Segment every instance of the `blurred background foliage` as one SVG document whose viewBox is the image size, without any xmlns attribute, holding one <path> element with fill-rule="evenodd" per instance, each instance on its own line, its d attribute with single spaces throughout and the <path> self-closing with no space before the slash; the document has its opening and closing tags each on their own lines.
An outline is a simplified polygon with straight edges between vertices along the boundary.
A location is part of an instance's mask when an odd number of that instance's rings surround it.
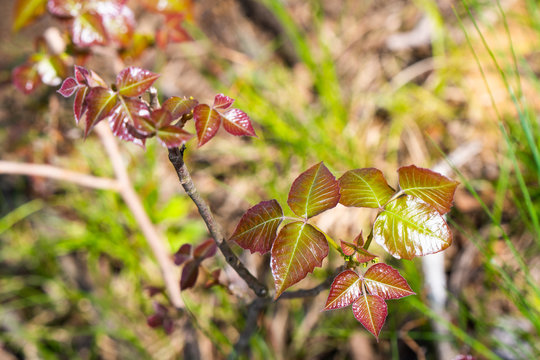
<svg viewBox="0 0 540 360">
<path fill-rule="evenodd" d="M 132 64 L 163 74 L 157 84 L 164 96 L 184 95 L 210 101 L 217 91 L 232 96 L 257 124 L 258 140 L 220 136 L 200 150 L 188 143 L 187 163 L 199 188 L 229 235 L 245 209 L 262 200 L 276 198 L 284 204 L 293 178 L 309 166 L 321 160 L 338 176 L 352 167 L 379 167 L 392 184 L 397 184 L 396 168 L 413 163 L 424 168 L 444 164 L 447 155 L 460 165 L 450 175 L 461 182 L 450 217 L 455 243 L 445 253 L 445 270 L 449 299 L 443 314 L 430 307 L 421 261 L 386 261 L 400 269 L 418 295 L 390 303 L 387 323 L 377 344 L 346 309 L 321 314 L 327 292 L 306 300 L 282 301 L 270 306 L 258 321 L 260 327 L 250 341 L 252 359 L 436 359 L 439 343 L 450 342 L 453 353 L 492 359 L 531 359 L 540 357 L 540 176 L 539 71 L 540 10 L 536 0 L 467 1 L 439 0 L 341 0 L 331 1 L 309 0 L 201 0 L 194 3 L 193 42 L 169 46 L 166 51 L 151 50 Z M 178 318 L 172 335 L 146 326 L 146 319 L 153 311 L 148 286 L 162 286 L 158 268 L 131 213 L 116 192 L 87 189 L 50 179 L 0 175 L 0 358 L 11 359 L 167 359 L 187 357 L 183 320 Z M 14 34 L 8 21 L 0 23 L 0 131 L 0 159 L 50 164 L 100 176 L 114 176 L 104 151 L 95 136 L 82 140 L 82 130 L 74 125 L 70 102 L 59 98 L 52 88 L 41 87 L 33 96 L 22 96 L 10 83 L 10 72 L 32 51 L 32 39 L 54 23 L 47 17 Z M 182 193 L 165 151 L 152 141 L 145 151 L 129 143 L 121 147 L 133 181 L 149 215 L 168 240 L 171 254 L 183 243 L 200 243 L 208 236 L 194 206 Z M 205 264 L 208 271 L 222 267 L 223 287 L 204 288 L 205 275 L 196 288 L 182 293 L 196 328 L 194 343 L 203 359 L 226 358 L 243 328 L 250 293 L 219 256 Z M 318 224 L 339 239 L 349 240 L 361 230 L 368 231 L 374 212 L 338 207 L 318 217 Z M 310 287 L 325 279 L 340 262 L 334 252 L 316 272 L 295 288 Z M 268 256 L 243 256 L 247 265 L 270 284 Z M 105 51 L 87 64 L 111 81 L 114 72 Z M 13 1 L 0 1 L 1 14 L 12 14 Z M 150 14 L 138 11 L 139 24 L 155 21 Z"/>
</svg>

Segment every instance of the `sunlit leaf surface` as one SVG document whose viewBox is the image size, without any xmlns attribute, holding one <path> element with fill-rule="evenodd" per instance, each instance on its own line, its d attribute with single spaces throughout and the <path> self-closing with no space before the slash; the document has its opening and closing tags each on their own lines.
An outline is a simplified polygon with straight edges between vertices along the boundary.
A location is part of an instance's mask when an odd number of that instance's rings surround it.
<svg viewBox="0 0 540 360">
<path fill-rule="evenodd" d="M 400 187 L 405 193 L 419 198 L 433 206 L 442 214 L 446 213 L 450 210 L 455 190 L 459 182 L 450 179 L 442 175 L 427 169 L 421 168 L 411 165 L 398 169 Z"/>
<path fill-rule="evenodd" d="M 119 94 L 124 96 L 133 97 L 142 95 L 155 81 L 160 75 L 147 70 L 135 67 L 128 67 L 119 73 L 116 80 L 116 84 Z"/>
<path fill-rule="evenodd" d="M 196 105 L 198 105 L 198 101 L 192 98 L 183 98 L 174 96 L 169 98 L 162 104 L 162 108 L 168 110 L 174 119 L 176 119 L 182 116 L 191 112 Z"/>
<path fill-rule="evenodd" d="M 449 227 L 437 210 L 430 205 L 412 196 L 407 195 L 399 198 L 387 204 L 383 212 L 380 213 L 375 222 L 373 228 L 373 237 L 375 241 L 396 258 L 412 259 L 416 256 L 420 256 L 435 253 L 445 249 L 451 244 L 452 236 Z"/>
<path fill-rule="evenodd" d="M 215 109 L 224 110 L 225 110 L 231 107 L 234 102 L 234 99 L 227 96 L 223 94 L 217 94 L 215 97 L 214 102 L 212 107 Z"/>
<path fill-rule="evenodd" d="M 271 253 L 271 265 L 276 291 L 276 300 L 284 290 L 306 277 L 308 273 L 312 272 L 315 267 L 321 267 L 323 259 L 328 255 L 328 244 L 324 235 L 309 224 L 302 222 L 293 222 L 285 226 L 279 233 L 273 245 Z"/>
<path fill-rule="evenodd" d="M 244 249 L 249 249 L 251 253 L 258 252 L 263 254 L 271 250 L 273 242 L 277 235 L 277 230 L 283 219 L 283 212 L 281 207 L 276 200 L 270 200 L 268 201 L 263 201 L 249 209 L 243 216 L 230 239 L 236 242 Z"/>
<path fill-rule="evenodd" d="M 377 208 L 382 207 L 393 195 L 394 191 L 387 183 L 381 171 L 374 168 L 365 168 L 347 171 L 339 180 L 339 185 L 341 194 L 340 203 L 346 206 Z"/>
<path fill-rule="evenodd" d="M 107 41 L 107 34 L 101 18 L 100 16 L 94 13 L 84 13 L 75 17 L 72 23 L 72 39 L 75 44 L 80 47 L 88 47 L 94 45 L 104 45 Z"/>
<path fill-rule="evenodd" d="M 255 132 L 252 126 L 251 121 L 248 115 L 244 112 L 238 109 L 234 108 L 227 111 L 223 114 L 223 126 L 226 131 L 231 134 L 237 136 L 256 136 Z"/>
<path fill-rule="evenodd" d="M 208 105 L 204 104 L 199 104 L 194 108 L 193 113 L 193 118 L 195 122 L 195 125 L 199 142 L 198 145 L 199 147 L 203 145 L 211 139 L 217 132 L 221 123 L 222 117 L 216 110 L 211 109 Z"/>
<path fill-rule="evenodd" d="M 115 106 L 117 101 L 117 94 L 111 90 L 106 88 L 96 87 L 90 90 L 86 98 L 87 104 L 87 108 L 85 120 L 86 121 L 85 132 L 85 136 L 87 136 L 90 130 L 101 120 L 108 116 Z"/>
<path fill-rule="evenodd" d="M 390 266 L 383 263 L 379 263 L 370 267 L 364 275 L 364 279 L 365 285 L 370 294 L 377 295 L 385 299 L 395 299 L 415 294 L 410 287 L 405 279 L 400 275 L 398 271 Z"/>
<path fill-rule="evenodd" d="M 335 178 L 322 162 L 313 166 L 298 176 L 292 184 L 287 201 L 292 211 L 297 215 L 306 218 L 312 217 L 336 206 L 339 201 L 340 195 L 338 183 Z"/>
<path fill-rule="evenodd" d="M 345 307 L 350 305 L 360 297 L 361 293 L 361 280 L 357 273 L 351 270 L 346 270 L 337 275 L 332 284 L 329 293 L 324 310 L 330 310 Z"/>
<path fill-rule="evenodd" d="M 340 243 L 341 248 L 344 255 L 349 256 L 353 255 L 356 251 L 357 247 L 353 244 L 342 240 Z"/>
<path fill-rule="evenodd" d="M 13 31 L 17 31 L 30 23 L 36 18 L 45 12 L 46 8 L 47 0 L 16 0 L 15 3 L 13 13 L 13 25 L 12 27 Z"/>
<path fill-rule="evenodd" d="M 376 295 L 363 294 L 353 303 L 352 308 L 354 316 L 363 326 L 375 336 L 378 342 L 378 337 L 386 318 L 388 312 L 386 303 L 385 303 L 384 299 Z"/>
</svg>

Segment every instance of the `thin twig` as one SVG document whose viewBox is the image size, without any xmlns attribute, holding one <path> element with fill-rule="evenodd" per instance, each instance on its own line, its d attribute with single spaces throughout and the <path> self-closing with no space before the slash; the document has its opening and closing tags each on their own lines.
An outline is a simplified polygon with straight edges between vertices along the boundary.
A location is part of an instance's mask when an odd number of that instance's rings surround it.
<svg viewBox="0 0 540 360">
<path fill-rule="evenodd" d="M 0 160 L 0 174 L 7 174 L 22 175 L 51 178 L 57 180 L 64 181 L 91 188 L 98 189 L 119 191 L 120 189 L 119 183 L 114 179 L 93 176 L 69 170 L 64 169 L 50 165 L 4 161 Z"/>
<path fill-rule="evenodd" d="M 228 263 L 255 293 L 259 297 L 266 297 L 268 293 L 267 287 L 263 284 L 248 270 L 234 253 L 228 244 L 219 225 L 215 220 L 209 207 L 196 189 L 189 172 L 184 162 L 183 156 L 185 148 L 183 145 L 182 149 L 175 148 L 169 149 L 169 159 L 176 171 L 182 186 L 188 195 L 196 205 L 211 235 Z"/>
<path fill-rule="evenodd" d="M 169 252 L 165 246 L 162 238 L 151 221 L 146 212 L 139 197 L 134 190 L 130 180 L 116 140 L 105 122 L 103 122 L 94 127 L 97 133 L 104 146 L 113 167 L 115 174 L 120 186 L 120 194 L 134 216 L 155 256 L 161 271 L 170 300 L 173 306 L 179 310 L 184 309 L 184 303 L 180 293 L 180 289 L 177 275 L 178 271 L 176 266 L 172 262 Z"/>
</svg>

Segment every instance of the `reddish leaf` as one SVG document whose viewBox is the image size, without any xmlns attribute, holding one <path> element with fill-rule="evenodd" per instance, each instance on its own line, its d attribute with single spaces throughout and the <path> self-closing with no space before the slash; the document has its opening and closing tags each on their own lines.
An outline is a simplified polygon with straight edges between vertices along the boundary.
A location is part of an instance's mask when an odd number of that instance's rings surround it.
<svg viewBox="0 0 540 360">
<path fill-rule="evenodd" d="M 47 8 L 50 13 L 55 16 L 64 18 L 73 17 L 79 14 L 83 6 L 84 0 L 47 0 Z"/>
<path fill-rule="evenodd" d="M 117 77 L 116 81 L 116 85 L 119 93 L 124 96 L 133 97 L 142 95 L 154 82 L 159 76 L 159 74 L 156 74 L 147 70 L 135 67 L 128 67 L 120 72 Z"/>
<path fill-rule="evenodd" d="M 292 185 L 288 198 L 288 204 L 292 211 L 297 215 L 306 218 L 312 217 L 336 206 L 339 201 L 340 194 L 337 180 L 335 178 L 322 162 L 320 162 L 299 175 Z"/>
<path fill-rule="evenodd" d="M 386 303 L 382 298 L 376 295 L 364 294 L 353 303 L 352 308 L 355 318 L 369 331 L 375 336 L 378 342 L 378 337 L 386 318 L 388 312 Z"/>
<path fill-rule="evenodd" d="M 398 169 L 400 187 L 405 193 L 419 198 L 436 208 L 440 214 L 445 214 L 450 210 L 455 190 L 459 182 L 450 179 L 442 175 L 427 169 L 421 168 L 411 165 Z"/>
<path fill-rule="evenodd" d="M 109 122 L 113 134 L 123 140 L 132 142 L 136 144 L 144 147 L 146 135 L 141 129 L 140 125 L 149 117 L 149 112 L 146 106 L 142 101 L 134 99 L 126 98 L 119 96 L 120 101 L 118 103 L 110 113 Z"/>
<path fill-rule="evenodd" d="M 405 279 L 401 276 L 397 270 L 388 265 L 382 263 L 378 263 L 369 268 L 364 275 L 364 282 L 366 287 L 370 294 L 379 296 L 385 299 L 396 299 L 415 294 L 410 287 Z"/>
<path fill-rule="evenodd" d="M 156 35 L 156 42 L 160 48 L 165 49 L 168 43 L 179 43 L 193 40 L 189 34 L 182 25 L 182 23 L 185 17 L 182 13 L 179 15 L 166 15 L 165 24 L 157 30 Z"/>
<path fill-rule="evenodd" d="M 375 241 L 396 258 L 412 259 L 416 256 L 421 256 L 438 252 L 443 250 L 450 246 L 452 240 L 452 236 L 449 228 L 443 218 L 435 208 L 414 197 L 408 195 L 399 198 L 387 204 L 383 212 L 379 214 L 373 226 L 373 237 Z"/>
<path fill-rule="evenodd" d="M 91 76 L 90 72 L 85 68 L 81 66 L 75 65 L 74 68 L 74 73 L 75 79 L 78 84 L 83 85 L 83 84 L 89 86 L 88 80 Z M 103 86 L 101 87 L 105 87 L 107 86 Z"/>
<path fill-rule="evenodd" d="M 37 70 L 33 64 L 24 64 L 15 68 L 12 73 L 12 81 L 16 88 L 25 94 L 30 94 L 41 82 L 39 74 Z"/>
<path fill-rule="evenodd" d="M 158 142 L 164 146 L 168 148 L 172 148 L 180 146 L 189 140 L 194 136 L 179 127 L 172 125 L 161 128 L 157 132 Z"/>
<path fill-rule="evenodd" d="M 87 108 L 85 120 L 86 121 L 85 132 L 85 138 L 91 129 L 100 121 L 109 115 L 115 106 L 117 101 L 117 94 L 110 89 L 99 87 L 91 88 L 86 98 Z"/>
<path fill-rule="evenodd" d="M 226 131 L 233 135 L 238 136 L 256 136 L 255 132 L 252 126 L 249 116 L 244 112 L 238 109 L 233 108 L 227 111 L 223 114 L 223 126 Z"/>
<path fill-rule="evenodd" d="M 97 3 L 96 10 L 97 10 L 102 19 L 103 25 L 107 33 L 109 39 L 121 46 L 125 46 L 129 45 L 133 36 L 135 21 L 134 15 L 130 8 L 121 3 L 116 3 L 112 1 L 101 1 Z"/>
<path fill-rule="evenodd" d="M 351 270 L 346 270 L 336 276 L 331 286 L 329 294 L 324 310 L 330 310 L 345 307 L 350 305 L 358 299 L 362 295 L 361 284 L 361 280 L 357 273 Z"/>
<path fill-rule="evenodd" d="M 91 12 L 78 14 L 73 20 L 71 30 L 73 43 L 80 47 L 89 47 L 93 45 L 104 45 L 107 41 L 107 34 L 103 24 L 102 19 L 98 14 Z"/>
<path fill-rule="evenodd" d="M 351 256 L 357 251 L 357 247 L 355 245 L 345 241 L 341 240 L 341 242 L 340 243 L 343 254 L 347 256 Z"/>
<path fill-rule="evenodd" d="M 188 260 L 184 265 L 181 276 L 180 286 L 181 290 L 184 290 L 193 287 L 195 284 L 198 276 L 199 264 L 197 261 L 192 260 Z"/>
<path fill-rule="evenodd" d="M 328 244 L 324 235 L 309 224 L 302 222 L 294 222 L 288 224 L 281 230 L 273 244 L 271 255 L 271 265 L 276 291 L 275 300 L 279 297 L 284 290 L 306 277 L 308 273 L 312 272 L 315 267 L 321 267 L 323 259 L 328 255 Z"/>
<path fill-rule="evenodd" d="M 139 134 L 145 137 L 150 137 L 155 135 L 156 133 L 155 124 L 149 119 L 142 117 L 137 117 L 133 118 L 134 122 L 133 126 L 134 126 L 135 131 Z"/>
<path fill-rule="evenodd" d="M 214 102 L 212 107 L 215 109 L 224 110 L 225 110 L 231 107 L 235 100 L 223 94 L 217 94 L 215 97 Z"/>
<path fill-rule="evenodd" d="M 12 30 L 15 32 L 19 30 L 30 23 L 36 18 L 45 12 L 47 0 L 16 0 L 13 12 L 13 21 Z"/>
<path fill-rule="evenodd" d="M 191 244 L 183 244 L 179 249 L 174 255 L 174 262 L 176 265 L 180 265 L 186 261 L 191 258 L 191 252 L 192 248 Z"/>
<path fill-rule="evenodd" d="M 155 123 L 155 128 L 158 129 L 168 126 L 173 120 L 173 119 L 170 112 L 163 108 L 159 108 L 161 109 L 154 110 L 151 115 L 151 122 Z"/>
<path fill-rule="evenodd" d="M 382 207 L 393 195 L 394 191 L 387 183 L 381 171 L 374 168 L 365 168 L 347 171 L 339 180 L 340 191 L 341 193 L 340 203 L 346 206 L 378 208 Z"/>
<path fill-rule="evenodd" d="M 190 10 L 192 6 L 192 1 L 190 0 L 142 0 L 142 3 L 147 9 L 164 14 L 176 14 Z"/>
<path fill-rule="evenodd" d="M 78 90 L 75 96 L 73 108 L 76 122 L 78 124 L 83 115 L 87 108 L 85 100 L 90 88 L 86 86 L 81 86 Z"/>
<path fill-rule="evenodd" d="M 214 256 L 217 250 L 217 246 L 214 240 L 212 239 L 208 239 L 196 247 L 194 251 L 194 258 L 200 262 L 201 261 L 207 258 Z"/>
<path fill-rule="evenodd" d="M 358 247 L 362 247 L 364 246 L 364 242 L 363 235 L 362 231 L 361 231 L 354 240 L 354 244 Z"/>
<path fill-rule="evenodd" d="M 212 109 L 206 104 L 199 104 L 194 108 L 193 113 L 193 118 L 195 122 L 195 125 L 199 142 L 198 145 L 199 147 L 203 145 L 211 139 L 217 132 L 221 123 L 222 116 L 216 111 Z"/>
<path fill-rule="evenodd" d="M 364 263 L 372 260 L 378 256 L 372 254 L 363 248 L 359 246 L 358 250 L 355 255 L 355 259 L 360 263 Z"/>
<path fill-rule="evenodd" d="M 157 314 L 153 314 L 147 318 L 147 323 L 151 328 L 155 328 L 161 326 L 163 323 L 163 317 Z"/>
<path fill-rule="evenodd" d="M 277 230 L 283 219 L 283 211 L 277 200 L 270 200 L 268 201 L 263 201 L 249 209 L 242 217 L 230 239 L 245 249 L 249 249 L 251 253 L 258 252 L 263 254 L 271 250 L 273 242 L 277 235 Z"/>
<path fill-rule="evenodd" d="M 174 328 L 174 324 L 173 320 L 169 317 L 165 317 L 163 320 L 163 328 L 166 334 L 169 335 L 173 332 Z"/>
<path fill-rule="evenodd" d="M 81 87 L 73 77 L 67 77 L 63 82 L 61 86 L 57 91 L 59 93 L 66 98 L 71 96 Z"/>
<path fill-rule="evenodd" d="M 351 243 L 345 241 L 341 241 L 341 248 L 345 256 L 350 256 L 354 255 L 355 259 L 360 263 L 364 263 L 374 259 L 376 256 L 370 253 L 366 250 L 360 246 L 357 246 Z M 354 240 L 358 242 L 358 237 Z M 363 240 L 362 243 L 363 245 Z"/>
<path fill-rule="evenodd" d="M 162 104 L 162 108 L 167 110 L 171 114 L 173 119 L 179 118 L 186 114 L 190 113 L 194 107 L 198 105 L 198 101 L 192 98 L 186 99 L 188 98 L 171 97 Z"/>
</svg>

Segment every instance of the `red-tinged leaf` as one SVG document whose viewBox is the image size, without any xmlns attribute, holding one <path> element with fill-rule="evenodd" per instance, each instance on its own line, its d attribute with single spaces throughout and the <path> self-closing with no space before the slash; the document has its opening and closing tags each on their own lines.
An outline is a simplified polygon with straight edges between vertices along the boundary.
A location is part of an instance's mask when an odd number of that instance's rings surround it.
<svg viewBox="0 0 540 360">
<path fill-rule="evenodd" d="M 195 284 L 198 276 L 199 266 L 199 262 L 192 260 L 188 260 L 184 265 L 181 276 L 180 286 L 181 290 L 184 290 L 193 287 Z"/>
<path fill-rule="evenodd" d="M 130 44 L 133 34 L 135 26 L 135 18 L 133 13 L 130 8 L 120 3 L 115 3 L 111 1 L 102 1 L 97 2 L 96 9 L 102 18 L 103 24 L 109 39 L 121 46 L 126 46 Z"/>
<path fill-rule="evenodd" d="M 157 12 L 164 14 L 176 14 L 191 10 L 192 4 L 192 0 L 142 0 L 142 4 L 148 9 L 152 11 Z"/>
<path fill-rule="evenodd" d="M 358 247 L 362 247 L 364 246 L 364 242 L 363 235 L 362 231 L 361 231 L 354 240 L 354 244 Z"/>
<path fill-rule="evenodd" d="M 104 45 L 107 41 L 107 34 L 103 24 L 102 19 L 98 14 L 91 12 L 87 12 L 76 16 L 73 21 L 71 30 L 73 43 L 79 47 L 89 47 L 93 45 Z"/>
<path fill-rule="evenodd" d="M 85 99 L 87 94 L 88 94 L 90 88 L 86 86 L 82 86 L 77 90 L 74 101 L 73 109 L 76 122 L 78 124 L 83 115 L 87 108 Z"/>
<path fill-rule="evenodd" d="M 47 0 L 16 0 L 13 12 L 13 21 L 12 30 L 15 32 L 19 31 L 22 28 L 30 23 L 45 12 L 46 8 Z"/>
<path fill-rule="evenodd" d="M 90 70 L 88 75 L 86 75 L 86 77 L 87 85 L 92 88 L 95 87 L 103 87 L 107 88 L 108 86 L 106 82 L 96 73 L 94 71 Z"/>
<path fill-rule="evenodd" d="M 71 96 L 81 87 L 73 77 L 67 77 L 63 82 L 61 86 L 57 91 L 58 93 L 67 98 Z"/>
<path fill-rule="evenodd" d="M 29 94 L 34 91 L 37 86 L 42 83 L 38 72 L 34 65 L 35 64 L 24 64 L 15 68 L 12 72 L 12 81 L 16 88 L 25 94 Z"/>
<path fill-rule="evenodd" d="M 84 0 L 47 0 L 47 10 L 54 16 L 65 18 L 74 17 L 78 15 L 81 11 L 84 4 Z"/>
<path fill-rule="evenodd" d="M 341 240 L 340 244 L 341 246 L 342 251 L 345 256 L 351 256 L 357 251 L 357 247 L 355 245 L 345 241 Z"/>
<path fill-rule="evenodd" d="M 320 162 L 299 175 L 293 183 L 290 190 L 287 202 L 292 211 L 297 215 L 306 218 L 312 217 L 336 206 L 339 202 L 340 194 L 338 182 L 335 178 L 322 162 Z"/>
<path fill-rule="evenodd" d="M 251 121 L 248 115 L 244 112 L 238 109 L 233 108 L 227 111 L 223 115 L 223 126 L 226 131 L 233 135 L 238 136 L 256 136 L 255 132 L 252 126 Z"/>
<path fill-rule="evenodd" d="M 213 271 L 212 271 L 208 280 L 205 282 L 204 287 L 208 289 L 209 288 L 213 286 L 218 285 L 220 284 L 219 280 L 220 272 L 221 274 L 221 269 L 217 269 Z"/>
<path fill-rule="evenodd" d="M 212 108 L 221 110 L 225 110 L 231 107 L 234 102 L 234 99 L 220 93 L 215 96 L 214 102 Z"/>
<path fill-rule="evenodd" d="M 89 86 L 88 79 L 91 75 L 89 71 L 85 68 L 81 66 L 75 65 L 74 68 L 74 76 L 77 83 L 81 85 L 85 85 Z"/>
<path fill-rule="evenodd" d="M 153 301 L 152 304 L 152 306 L 156 315 L 163 317 L 169 316 L 168 315 L 168 309 L 164 305 L 157 301 Z"/>
<path fill-rule="evenodd" d="M 416 256 L 421 256 L 438 252 L 443 250 L 450 246 L 452 239 L 452 235 L 448 226 L 437 210 L 430 205 L 412 196 L 407 195 L 390 202 L 385 206 L 384 211 L 379 214 L 373 226 L 373 237 L 375 241 L 396 258 L 412 259 Z"/>
<path fill-rule="evenodd" d="M 155 81 L 160 75 L 147 70 L 135 67 L 128 67 L 120 72 L 117 77 L 116 84 L 119 93 L 124 96 L 133 97 L 139 96 L 143 94 Z"/>
<path fill-rule="evenodd" d="M 390 266 L 383 263 L 378 263 L 369 268 L 364 275 L 364 283 L 369 293 L 373 295 L 377 295 L 387 300 L 390 299 L 396 299 L 415 294 L 410 287 L 405 279 L 400 275 L 398 271 Z"/>
<path fill-rule="evenodd" d="M 174 262 L 177 266 L 182 264 L 186 261 L 191 258 L 192 245 L 190 244 L 183 244 L 179 249 L 174 255 Z"/>
<path fill-rule="evenodd" d="M 156 129 L 159 129 L 167 126 L 170 125 L 173 120 L 171 113 L 166 109 L 162 108 L 156 110 L 154 110 L 151 115 L 150 117 L 151 121 L 155 124 Z"/>
<path fill-rule="evenodd" d="M 86 98 L 86 103 L 87 107 L 85 121 L 86 121 L 85 132 L 85 138 L 91 129 L 100 121 L 111 114 L 111 112 L 115 107 L 117 100 L 117 94 L 110 89 L 99 87 L 91 88 Z"/>
<path fill-rule="evenodd" d="M 173 320 L 169 317 L 165 317 L 163 320 L 163 329 L 167 335 L 173 334 L 172 333 L 174 329 L 174 324 Z"/>
<path fill-rule="evenodd" d="M 363 248 L 359 246 L 355 255 L 355 259 L 360 263 L 364 263 L 372 260 L 376 258 L 377 256 L 372 254 Z"/>
<path fill-rule="evenodd" d="M 165 288 L 163 287 L 150 286 L 146 286 L 145 289 L 148 293 L 149 297 L 153 297 L 158 294 L 162 294 L 165 292 Z"/>
<path fill-rule="evenodd" d="M 374 335 L 377 340 L 380 332 L 384 324 L 388 312 L 386 303 L 382 298 L 376 295 L 364 294 L 353 303 L 352 308 L 354 316 L 366 329 Z"/>
<path fill-rule="evenodd" d="M 198 105 L 198 101 L 192 98 L 171 97 L 162 104 L 162 108 L 166 110 L 171 114 L 173 119 L 177 119 L 189 113 Z"/>
<path fill-rule="evenodd" d="M 179 15 L 166 15 L 165 23 L 156 33 L 156 42 L 160 48 L 165 49 L 169 43 L 179 43 L 192 40 L 192 38 L 182 25 L 182 23 L 185 17 L 182 13 Z"/>
<path fill-rule="evenodd" d="M 324 235 L 309 224 L 302 222 L 294 222 L 286 225 L 279 233 L 273 245 L 271 253 L 271 265 L 276 291 L 275 300 L 289 287 L 305 278 L 307 274 L 313 271 L 315 267 L 321 267 L 323 259 L 328 255 L 328 244 Z"/>
<path fill-rule="evenodd" d="M 111 112 L 110 114 L 109 121 L 113 134 L 123 140 L 132 142 L 136 144 L 144 147 L 146 135 L 142 129 L 141 124 L 143 124 L 146 118 L 149 118 L 150 114 L 147 107 L 142 101 L 134 99 L 126 98 L 119 96 L 119 102 Z"/>
<path fill-rule="evenodd" d="M 217 132 L 221 123 L 222 117 L 218 112 L 212 109 L 206 104 L 198 104 L 193 110 L 193 118 L 195 122 L 195 125 L 199 142 L 198 145 L 199 147 L 203 145 L 211 139 Z"/>
<path fill-rule="evenodd" d="M 459 182 L 450 179 L 440 174 L 427 169 L 421 168 L 411 165 L 398 169 L 400 187 L 405 193 L 419 198 L 436 208 L 440 214 L 444 214 L 448 212 L 452 206 L 452 203 L 455 190 Z"/>
<path fill-rule="evenodd" d="M 387 183 L 381 171 L 374 168 L 365 168 L 347 171 L 339 180 L 339 185 L 341 194 L 340 203 L 346 206 L 353 207 L 359 207 L 378 208 L 382 207 L 393 195 L 394 191 Z"/>
<path fill-rule="evenodd" d="M 154 35 L 150 34 L 139 33 L 135 32 L 132 37 L 129 46 L 123 48 L 119 50 L 120 57 L 127 63 L 139 59 L 145 50 L 152 46 L 154 42 Z"/>
<path fill-rule="evenodd" d="M 362 295 L 361 283 L 361 279 L 357 273 L 351 270 L 346 270 L 336 276 L 330 288 L 329 295 L 324 310 L 336 309 L 348 306 L 357 300 Z"/>
<path fill-rule="evenodd" d="M 151 328 L 155 328 L 161 326 L 163 323 L 163 317 L 157 314 L 153 314 L 147 318 L 147 323 Z"/>
<path fill-rule="evenodd" d="M 158 142 L 159 142 L 164 146 L 168 148 L 172 148 L 180 146 L 189 140 L 193 137 L 193 135 L 182 129 L 174 125 L 170 125 L 162 128 L 157 131 Z"/>
<path fill-rule="evenodd" d="M 263 201 L 249 209 L 242 217 L 230 239 L 235 242 L 243 248 L 250 250 L 251 253 L 258 252 L 262 254 L 266 253 L 271 250 L 274 240 L 277 235 L 277 230 L 283 219 L 283 211 L 277 200 L 270 200 L 268 201 Z"/>
<path fill-rule="evenodd" d="M 155 124 L 150 120 L 146 118 L 142 117 L 134 117 L 133 119 L 134 121 L 133 126 L 135 131 L 139 134 L 145 137 L 150 137 L 155 135 L 157 131 L 155 127 Z"/>
<path fill-rule="evenodd" d="M 212 239 L 208 239 L 202 243 L 197 246 L 194 251 L 194 258 L 198 260 L 199 262 L 207 258 L 214 256 L 217 250 L 217 246 L 214 240 Z"/>
</svg>

